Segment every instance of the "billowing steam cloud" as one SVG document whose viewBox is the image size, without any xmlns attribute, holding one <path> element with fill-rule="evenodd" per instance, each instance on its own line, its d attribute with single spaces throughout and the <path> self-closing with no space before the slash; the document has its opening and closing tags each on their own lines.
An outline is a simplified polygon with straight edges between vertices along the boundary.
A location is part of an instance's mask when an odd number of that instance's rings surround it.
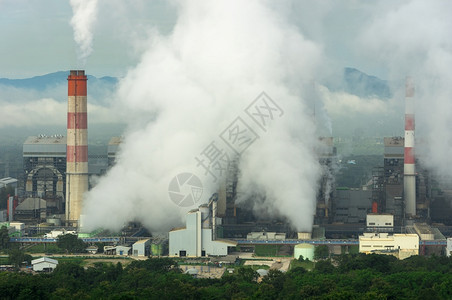
<svg viewBox="0 0 452 300">
<path fill-rule="evenodd" d="M 178 6 L 178 20 L 170 36 L 155 35 L 151 38 L 139 64 L 122 80 L 117 97 L 117 106 L 129 122 L 129 129 L 125 136 L 117 163 L 89 193 L 85 202 L 85 226 L 118 229 L 129 220 L 139 220 L 152 231 L 168 230 L 172 226 L 181 224 L 187 209 L 180 208 L 168 198 L 168 183 L 179 173 L 191 171 L 203 181 L 204 191 L 201 201 L 206 201 L 219 184 L 195 161 L 212 142 L 223 152 L 233 152 L 220 136 L 238 116 L 260 137 L 243 152 L 239 165 L 241 171 L 239 191 L 241 200 L 258 195 L 254 206 L 271 214 L 287 217 L 297 230 L 310 230 L 315 209 L 315 197 L 321 169 L 313 152 L 317 141 L 310 111 L 301 95 L 300 83 L 314 77 L 321 58 L 321 48 L 306 39 L 274 8 L 270 9 L 258 1 L 181 1 Z M 264 131 L 244 111 L 263 90 L 282 110 Z"/>
<path fill-rule="evenodd" d="M 78 56 L 79 64 L 85 65 L 87 59 L 93 50 L 92 46 L 93 38 L 93 26 L 95 22 L 97 13 L 97 0 L 69 0 L 73 11 L 73 16 L 70 23 L 73 28 L 74 32 L 74 39 L 78 46 Z"/>
<path fill-rule="evenodd" d="M 416 131 L 417 141 L 416 150 L 421 156 L 423 163 L 440 174 L 451 176 L 452 155 L 450 155 L 452 148 L 452 122 L 450 116 L 452 109 L 452 84 L 452 68 L 452 36 L 450 32 L 452 21 L 450 14 L 452 7 L 450 1 L 429 1 L 414 0 L 400 3 L 394 7 L 394 3 L 390 3 L 390 7 L 384 7 L 372 20 L 369 26 L 365 26 L 359 41 L 359 47 L 373 59 L 390 70 L 392 79 L 399 80 L 401 89 L 405 88 L 402 83 L 406 75 L 412 76 L 416 84 Z"/>
</svg>

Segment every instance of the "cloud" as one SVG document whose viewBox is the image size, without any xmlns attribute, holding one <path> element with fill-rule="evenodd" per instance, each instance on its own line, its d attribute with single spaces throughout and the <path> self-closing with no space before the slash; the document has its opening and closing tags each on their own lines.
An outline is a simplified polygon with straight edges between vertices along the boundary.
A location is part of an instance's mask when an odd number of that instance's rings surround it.
<svg viewBox="0 0 452 300">
<path fill-rule="evenodd" d="M 178 18 L 171 34 L 164 36 L 155 31 L 149 40 L 138 42 L 147 46 L 137 66 L 129 71 L 120 83 L 116 106 L 125 114 L 129 125 L 117 164 L 88 194 L 85 207 L 86 225 L 90 227 L 105 227 L 117 229 L 129 220 L 139 220 L 152 231 L 167 230 L 181 222 L 187 210 L 176 206 L 168 197 L 168 185 L 172 178 L 182 172 L 192 172 L 202 179 L 204 192 L 200 203 L 205 202 L 219 186 L 195 160 L 213 142 L 232 156 L 232 152 L 219 136 L 239 116 L 259 133 L 259 139 L 246 150 L 238 164 L 241 171 L 239 191 L 242 195 L 261 195 L 258 204 L 270 214 L 286 217 L 297 230 L 310 230 L 314 216 L 317 181 L 321 171 L 313 150 L 317 140 L 312 119 L 308 114 L 299 83 L 316 74 L 323 53 L 320 47 L 300 34 L 285 18 L 259 1 L 190 1 L 176 3 Z M 283 110 L 285 114 L 273 122 L 266 133 L 249 119 L 243 110 L 264 90 Z"/>
<path fill-rule="evenodd" d="M 30 128 L 52 126 L 56 125 L 65 128 L 66 124 L 67 110 L 67 102 L 60 102 L 52 98 L 42 98 L 40 99 L 35 99 L 25 102 L 17 102 L 7 101 L 0 99 L 0 105 L 2 108 L 0 111 L 0 128 L 5 128 L 10 127 L 21 128 L 26 127 Z M 89 124 L 118 123 L 118 114 L 110 108 L 98 105 L 88 104 L 89 118 Z"/>
<path fill-rule="evenodd" d="M 351 117 L 357 114 L 366 114 L 370 115 L 375 114 L 385 114 L 389 112 L 390 107 L 389 102 L 378 98 L 361 98 L 358 96 L 350 94 L 343 92 L 329 92 L 326 88 L 322 88 L 321 92 L 325 107 L 328 113 L 332 116 L 347 116 Z"/>
</svg>

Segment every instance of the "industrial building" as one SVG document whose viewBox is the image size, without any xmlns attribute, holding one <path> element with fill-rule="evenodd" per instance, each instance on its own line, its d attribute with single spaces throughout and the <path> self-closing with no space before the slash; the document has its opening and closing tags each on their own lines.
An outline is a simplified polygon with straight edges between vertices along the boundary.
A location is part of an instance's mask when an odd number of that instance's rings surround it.
<svg viewBox="0 0 452 300">
<path fill-rule="evenodd" d="M 286 235 L 285 233 L 267 232 L 263 231 L 265 232 L 252 232 L 248 233 L 246 239 L 249 240 L 264 240 L 269 241 L 280 240 L 284 240 L 286 239 Z"/>
<path fill-rule="evenodd" d="M 426 243 L 431 242 L 435 245 L 430 245 L 429 247 L 421 246 L 419 254 L 424 255 L 433 255 L 431 254 L 440 255 L 444 255 L 444 247 L 439 245 L 442 242 L 446 242 L 445 236 L 440 232 L 438 228 L 433 227 L 425 223 L 416 223 L 412 226 L 407 226 L 405 230 L 409 233 L 415 233 L 419 236 L 421 241 Z"/>
<path fill-rule="evenodd" d="M 47 201 L 40 198 L 34 198 L 30 197 L 26 198 L 16 207 L 14 217 L 16 221 L 19 221 L 29 223 L 35 220 L 45 220 L 47 215 Z"/>
<path fill-rule="evenodd" d="M 120 145 L 122 141 L 122 137 L 112 137 L 109 142 L 108 145 L 107 151 L 108 163 L 108 167 L 110 167 L 114 165 L 116 161 L 116 157 L 119 150 Z"/>
<path fill-rule="evenodd" d="M 322 176 L 319 183 L 319 187 L 316 204 L 316 210 L 314 224 L 318 225 L 329 223 L 332 219 L 331 211 L 332 211 L 335 183 L 334 172 L 336 161 L 336 149 L 333 143 L 333 137 L 319 137 L 319 147 L 316 152 L 319 158 L 319 162 L 323 169 Z"/>
<path fill-rule="evenodd" d="M 452 254 L 452 238 L 447 238 L 446 254 L 449 258 Z"/>
<path fill-rule="evenodd" d="M 132 255 L 135 256 L 149 256 L 150 254 L 150 239 L 144 239 L 134 243 L 132 246 Z"/>
<path fill-rule="evenodd" d="M 365 188 L 338 188 L 335 195 L 332 199 L 334 210 L 332 211 L 333 217 L 334 222 L 347 223 L 365 223 L 367 213 L 371 210 L 372 204 L 372 190 Z"/>
<path fill-rule="evenodd" d="M 216 204 L 211 203 L 212 204 L 209 206 L 204 205 L 187 213 L 186 218 L 186 227 L 174 229 L 169 232 L 169 255 L 179 257 L 195 257 L 218 256 L 224 256 L 228 254 L 228 248 L 237 246 L 237 242 L 221 239 L 217 239 L 215 235 L 216 220 L 215 213 L 215 208 Z"/>
<path fill-rule="evenodd" d="M 17 186 L 18 180 L 14 178 L 9 177 L 5 177 L 5 178 L 0 179 L 0 188 L 11 187 L 15 189 L 17 188 Z"/>
<path fill-rule="evenodd" d="M 48 212 L 52 214 L 60 214 L 64 213 L 64 197 L 66 190 L 66 137 L 59 135 L 53 135 L 49 136 L 40 134 L 42 135 L 28 137 L 23 145 L 23 157 L 25 197 L 38 197 L 44 199 L 46 202 Z"/>
<path fill-rule="evenodd" d="M 47 257 L 43 257 L 41 258 L 35 259 L 31 261 L 33 269 L 33 271 L 40 272 L 50 272 L 54 270 L 57 266 L 58 265 L 58 261 Z"/>
<path fill-rule="evenodd" d="M 366 231 L 371 232 L 393 232 L 394 228 L 394 216 L 390 214 L 377 214 L 371 213 L 373 214 L 368 214 L 366 218 Z"/>
<path fill-rule="evenodd" d="M 400 259 L 404 259 L 410 256 L 415 255 L 419 255 L 419 236 L 416 234 L 398 234 L 390 235 L 387 233 L 365 233 L 359 237 L 359 252 L 368 254 L 370 253 L 387 254 L 396 256 Z"/>
</svg>

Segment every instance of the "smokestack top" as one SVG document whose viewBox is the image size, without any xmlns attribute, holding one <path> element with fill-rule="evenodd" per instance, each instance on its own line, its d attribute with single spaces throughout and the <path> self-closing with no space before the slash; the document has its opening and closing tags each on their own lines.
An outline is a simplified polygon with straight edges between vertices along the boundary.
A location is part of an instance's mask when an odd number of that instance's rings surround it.
<svg viewBox="0 0 452 300">
<path fill-rule="evenodd" d="M 87 82 L 87 77 L 84 70 L 71 70 L 69 75 L 67 79 L 68 81 L 68 96 L 86 96 L 87 94 L 87 87 L 86 80 Z"/>
<path fill-rule="evenodd" d="M 85 71 L 83 70 L 70 70 L 70 76 L 85 76 Z"/>
</svg>

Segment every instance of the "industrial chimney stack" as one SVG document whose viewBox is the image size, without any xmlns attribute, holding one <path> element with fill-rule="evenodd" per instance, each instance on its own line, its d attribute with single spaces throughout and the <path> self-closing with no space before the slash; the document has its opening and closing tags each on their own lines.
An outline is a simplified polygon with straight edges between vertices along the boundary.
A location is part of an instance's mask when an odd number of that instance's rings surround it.
<svg viewBox="0 0 452 300">
<path fill-rule="evenodd" d="M 416 185 L 415 162 L 415 153 L 414 149 L 415 137 L 414 96 L 415 92 L 414 85 L 411 77 L 407 77 L 406 82 L 406 92 L 405 115 L 405 132 L 404 165 L 404 190 L 405 212 L 406 217 L 412 217 L 416 215 Z"/>
<path fill-rule="evenodd" d="M 66 183 L 66 219 L 68 225 L 78 226 L 83 200 L 84 193 L 88 190 L 88 170 L 87 121 L 87 77 L 84 70 L 71 70 L 68 79 L 68 104 L 67 127 L 67 156 Z"/>
</svg>

